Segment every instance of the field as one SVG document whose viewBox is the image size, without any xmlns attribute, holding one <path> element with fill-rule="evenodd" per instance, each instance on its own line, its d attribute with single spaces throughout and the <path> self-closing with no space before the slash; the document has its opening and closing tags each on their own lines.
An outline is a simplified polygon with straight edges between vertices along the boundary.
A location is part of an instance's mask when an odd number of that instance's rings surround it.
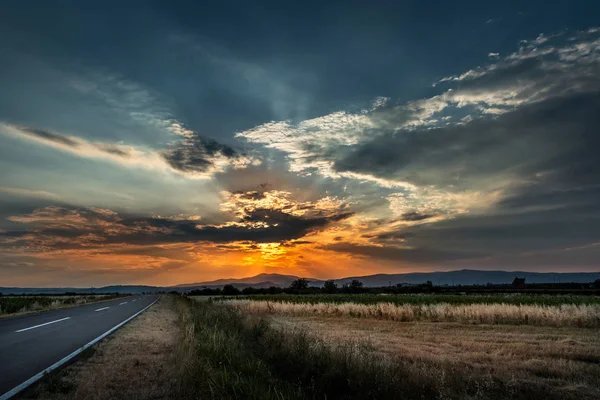
<svg viewBox="0 0 600 400">
<path fill-rule="evenodd" d="M 377 304 L 382 302 L 396 304 L 426 305 L 443 303 L 455 305 L 496 304 L 556 306 L 565 304 L 578 305 L 600 305 L 600 297 L 596 296 L 576 295 L 535 295 L 513 294 L 466 294 L 462 295 L 446 294 L 398 294 L 394 295 L 378 294 L 311 294 L 307 295 L 278 294 L 272 295 L 237 296 L 230 298 L 242 299 L 300 303 L 333 303 L 337 304 L 342 303 Z"/>
<path fill-rule="evenodd" d="M 312 398 L 319 399 L 399 398 L 408 399 L 487 399 L 528 398 L 565 399 L 596 398 L 600 397 L 600 304 L 595 296 L 554 296 L 349 295 L 275 295 L 271 296 L 242 296 L 210 299 L 197 298 L 186 306 L 185 317 L 188 371 L 183 398 L 201 398 L 272 399 Z"/>
<path fill-rule="evenodd" d="M 103 300 L 107 300 L 118 296 L 116 295 L 61 295 L 59 296 L 0 296 L 0 316 L 19 313 L 41 311 L 51 309 L 80 305 Z"/>
<path fill-rule="evenodd" d="M 579 305 L 569 304 L 548 306 L 544 305 L 487 304 L 483 303 L 479 304 L 423 303 L 418 304 L 382 302 L 371 304 L 364 304 L 357 302 L 334 303 L 330 302 L 313 303 L 240 299 L 229 299 L 224 302 L 239 309 L 248 314 L 262 315 L 269 314 L 296 316 L 332 316 L 388 320 L 403 322 L 425 321 L 430 322 L 454 322 L 466 324 L 513 324 L 517 325 L 566 326 L 591 328 L 600 327 L 600 305 L 594 304 L 583 304 Z"/>
<path fill-rule="evenodd" d="M 557 298 L 511 296 L 509 301 L 499 301 L 505 297 L 459 296 L 453 298 L 424 295 L 379 296 L 361 295 L 320 296 L 290 295 L 263 296 L 189 297 L 174 295 L 163 295 L 160 302 L 105 341 L 95 346 L 83 359 L 25 392 L 21 399 L 96 399 L 126 397 L 145 399 L 278 399 L 519 399 L 542 398 L 547 400 L 600 398 L 600 365 L 599 304 L 595 297 L 561 299 Z"/>
</svg>

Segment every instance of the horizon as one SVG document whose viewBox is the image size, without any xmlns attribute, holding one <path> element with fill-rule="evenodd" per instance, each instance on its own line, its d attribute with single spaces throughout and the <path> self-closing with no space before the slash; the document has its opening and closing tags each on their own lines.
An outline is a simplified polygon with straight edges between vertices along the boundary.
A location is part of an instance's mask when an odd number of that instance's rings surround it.
<svg viewBox="0 0 600 400">
<path fill-rule="evenodd" d="M 583 271 L 551 272 L 537 271 L 533 272 L 513 270 L 489 270 L 467 269 L 460 269 L 458 270 L 414 272 L 386 273 L 377 273 L 368 275 L 354 276 L 342 276 L 335 278 L 317 278 L 306 276 L 293 275 L 274 273 L 262 273 L 250 276 L 219 278 L 205 281 L 177 283 L 172 285 L 151 285 L 131 283 L 111 283 L 100 286 L 68 286 L 64 285 L 46 286 L 0 286 L 0 288 L 15 289 L 90 289 L 94 288 L 101 289 L 106 287 L 119 286 L 141 286 L 171 288 L 178 287 L 192 287 L 195 285 L 210 285 L 220 281 L 240 281 L 258 277 L 263 275 L 272 276 L 277 276 L 289 278 L 299 278 L 306 279 L 310 281 L 318 281 L 322 282 L 366 278 L 383 275 L 388 276 L 419 274 L 430 274 L 468 272 L 497 273 L 515 274 L 515 278 L 523 274 L 542 274 L 553 275 L 576 274 L 600 274 L 600 271 L 595 271 L 589 272 Z M 267 283 L 271 281 L 266 280 L 257 282 L 255 284 Z M 252 286 L 252 283 L 247 284 Z"/>
<path fill-rule="evenodd" d="M 165 286 L 276 273 L 324 280 L 339 277 L 469 270 L 563 273 L 600 272 L 600 159 L 598 155 L 600 116 L 600 27 L 597 20 L 600 5 L 583 1 L 529 2 L 516 9 L 504 2 L 452 5 L 445 2 L 367 5 L 350 2 L 273 6 L 236 2 L 206 5 L 157 1 L 122 5 L 80 3 L 30 6 L 11 1 L 0 17 L 0 171 L 0 287 L 101 287 L 115 284 Z"/>
</svg>

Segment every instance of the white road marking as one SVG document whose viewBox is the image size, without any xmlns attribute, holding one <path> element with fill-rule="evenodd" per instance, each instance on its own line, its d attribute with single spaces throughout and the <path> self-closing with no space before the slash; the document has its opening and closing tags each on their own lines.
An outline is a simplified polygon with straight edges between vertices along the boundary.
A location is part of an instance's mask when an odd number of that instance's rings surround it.
<svg viewBox="0 0 600 400">
<path fill-rule="evenodd" d="M 134 302 L 138 299 L 134 299 L 134 300 L 131 301 Z"/>
<path fill-rule="evenodd" d="M 94 310 L 96 311 L 96 312 L 108 309 L 109 308 L 111 307 L 104 307 L 102 308 Z"/>
<path fill-rule="evenodd" d="M 61 319 L 60 319 L 45 323 L 22 329 L 15 331 L 16 333 L 25 331 L 41 327 L 47 325 L 52 324 L 66 320 L 72 318 L 70 317 L 66 317 Z"/>
<path fill-rule="evenodd" d="M 0 396 L 0 400 L 7 400 L 37 381 L 46 374 L 56 369 L 69 361 L 79 354 L 116 330 L 143 312 L 159 300 L 157 299 L 140 311 L 123 321 L 96 338 L 52 365 L 5 393 Z"/>
<path fill-rule="evenodd" d="M 118 305 L 121 305 L 128 304 L 126 303 L 128 302 L 123 302 Z"/>
</svg>

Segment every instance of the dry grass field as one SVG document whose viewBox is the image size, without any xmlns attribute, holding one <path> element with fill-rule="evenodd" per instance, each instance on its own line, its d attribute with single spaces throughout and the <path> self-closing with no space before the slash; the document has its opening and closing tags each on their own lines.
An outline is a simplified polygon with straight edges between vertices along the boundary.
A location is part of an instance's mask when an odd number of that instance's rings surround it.
<svg viewBox="0 0 600 400">
<path fill-rule="evenodd" d="M 224 306 L 234 307 L 244 315 L 267 320 L 272 328 L 290 335 L 302 332 L 330 347 L 352 349 L 360 357 L 378 357 L 381 368 L 397 368 L 407 373 L 407 379 L 428 389 L 430 395 L 439 398 L 527 398 L 540 397 L 562 399 L 600 398 L 600 336 L 598 332 L 600 309 L 598 305 L 561 305 L 557 306 L 490 304 L 459 305 L 439 304 L 400 305 L 388 303 L 368 304 L 346 303 L 302 303 L 300 296 L 296 303 L 225 299 Z"/>
<path fill-rule="evenodd" d="M 431 304 L 397 304 L 389 302 L 382 302 L 374 304 L 363 304 L 350 302 L 342 303 L 310 303 L 256 300 L 241 300 L 226 300 L 226 303 L 250 314 L 267 314 L 309 316 L 314 315 L 347 317 L 389 320 L 403 322 L 421 321 L 438 322 L 456 322 L 470 324 L 511 324 L 526 325 L 584 327 L 600 327 L 600 305 L 594 304 L 584 304 L 580 305 L 566 304 L 554 306 L 536 305 L 490 304 L 451 304 L 447 303 Z"/>
<path fill-rule="evenodd" d="M 597 329 L 565 328 L 501 325 L 469 325 L 453 323 L 408 322 L 404 323 L 382 320 L 362 320 L 350 318 L 325 316 L 281 316 L 273 315 L 272 320 L 273 326 L 286 330 L 303 330 L 333 346 L 361 343 L 373 351 L 412 370 L 416 374 L 422 374 L 439 379 L 439 394 L 442 399 L 446 390 L 445 385 L 452 385 L 451 380 L 460 374 L 462 379 L 490 384 L 497 380 L 501 380 L 516 393 L 553 391 L 557 398 L 600 398 L 600 336 Z"/>
</svg>

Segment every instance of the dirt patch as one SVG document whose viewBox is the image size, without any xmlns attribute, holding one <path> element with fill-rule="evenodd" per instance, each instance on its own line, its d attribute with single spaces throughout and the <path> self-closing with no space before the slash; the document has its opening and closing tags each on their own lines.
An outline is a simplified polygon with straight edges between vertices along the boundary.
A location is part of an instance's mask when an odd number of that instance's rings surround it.
<svg viewBox="0 0 600 400">
<path fill-rule="evenodd" d="M 75 399 L 96 400 L 119 399 L 166 399 L 177 398 L 177 372 L 175 356 L 180 334 L 179 321 L 174 299 L 170 296 L 162 296 L 158 302 L 146 311 L 105 340 L 90 349 L 73 364 L 59 372 L 48 377 L 19 396 L 20 399 L 48 399 L 68 400 Z"/>
</svg>

